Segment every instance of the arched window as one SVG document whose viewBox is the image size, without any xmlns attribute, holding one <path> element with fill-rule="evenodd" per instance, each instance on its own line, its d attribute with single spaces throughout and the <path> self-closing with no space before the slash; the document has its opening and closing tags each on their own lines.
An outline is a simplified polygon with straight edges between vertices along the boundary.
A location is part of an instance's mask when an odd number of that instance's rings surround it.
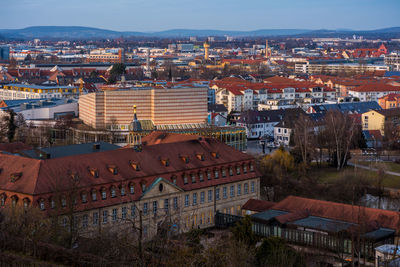
<svg viewBox="0 0 400 267">
<path fill-rule="evenodd" d="M 11 197 L 12 202 L 12 206 L 15 207 L 18 201 L 18 197 L 15 195 Z"/>
<path fill-rule="evenodd" d="M 125 185 L 122 185 L 121 184 L 120 189 L 121 196 L 125 196 L 126 192 L 125 194 Z"/>
<path fill-rule="evenodd" d="M 0 206 L 4 206 L 6 201 L 6 197 L 7 197 L 5 193 L 1 193 L 3 194 L 0 194 Z"/>
<path fill-rule="evenodd" d="M 116 190 L 115 186 L 112 186 L 110 190 L 111 194 L 112 199 L 113 198 L 116 197 Z"/>
<path fill-rule="evenodd" d="M 135 192 L 135 187 L 133 183 L 130 183 L 129 186 L 129 190 L 130 194 L 134 194 Z"/>
<path fill-rule="evenodd" d="M 97 192 L 94 188 L 91 193 L 92 197 L 92 201 L 96 201 L 97 199 Z"/>
<path fill-rule="evenodd" d="M 39 206 L 40 210 L 45 210 L 45 203 L 43 199 L 40 199 L 39 202 Z"/>
</svg>

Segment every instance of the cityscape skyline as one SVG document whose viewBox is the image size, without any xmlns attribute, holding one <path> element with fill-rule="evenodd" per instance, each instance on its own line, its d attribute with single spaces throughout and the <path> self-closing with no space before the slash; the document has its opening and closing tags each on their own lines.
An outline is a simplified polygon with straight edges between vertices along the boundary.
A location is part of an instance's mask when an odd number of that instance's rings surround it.
<svg viewBox="0 0 400 267">
<path fill-rule="evenodd" d="M 167 5 L 159 0 L 151 1 L 138 0 L 134 1 L 119 0 L 112 3 L 103 0 L 82 2 L 75 0 L 55 5 L 49 0 L 27 0 L 17 1 L 4 0 L 2 29 L 16 29 L 39 25 L 56 26 L 60 25 L 93 27 L 119 31 L 141 31 L 148 32 L 175 29 L 208 29 L 245 31 L 263 29 L 337 29 L 370 30 L 398 26 L 396 15 L 400 9 L 400 2 L 394 0 L 376 1 L 372 0 L 366 1 L 349 1 L 339 0 L 331 2 L 310 0 L 301 2 L 289 0 L 277 2 L 253 0 L 251 4 L 247 5 L 234 1 L 221 0 L 216 3 L 206 0 L 201 2 L 176 0 Z M 18 20 L 15 18 L 18 13 Z"/>
</svg>

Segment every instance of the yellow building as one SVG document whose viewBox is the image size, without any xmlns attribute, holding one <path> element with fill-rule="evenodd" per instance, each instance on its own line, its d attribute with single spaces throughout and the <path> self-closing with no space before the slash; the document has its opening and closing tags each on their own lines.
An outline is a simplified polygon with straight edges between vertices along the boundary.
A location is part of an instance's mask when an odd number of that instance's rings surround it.
<svg viewBox="0 0 400 267">
<path fill-rule="evenodd" d="M 361 117 L 362 121 L 362 130 L 379 130 L 383 136 L 384 134 L 384 128 L 386 123 L 393 123 L 397 126 L 400 122 L 400 108 L 393 108 L 395 109 L 375 110 L 371 110 L 365 113 L 363 113 Z"/>
<path fill-rule="evenodd" d="M 206 41 L 203 45 L 205 51 L 204 58 L 206 60 L 210 59 L 209 58 L 209 52 L 210 44 Z"/>
</svg>

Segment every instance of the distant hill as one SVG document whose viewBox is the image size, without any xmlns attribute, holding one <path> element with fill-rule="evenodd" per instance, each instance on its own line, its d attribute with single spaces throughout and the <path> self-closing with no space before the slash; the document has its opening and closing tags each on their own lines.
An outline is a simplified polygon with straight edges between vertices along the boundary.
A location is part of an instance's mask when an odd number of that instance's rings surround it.
<svg viewBox="0 0 400 267">
<path fill-rule="evenodd" d="M 107 38 L 130 37 L 134 36 L 139 37 L 184 37 L 195 36 L 199 37 L 214 36 L 253 37 L 285 36 L 328 37 L 335 37 L 350 36 L 354 34 L 366 36 L 364 37 L 381 35 L 388 38 L 396 38 L 400 36 L 400 27 L 396 27 L 364 31 L 357 31 L 344 29 L 334 30 L 282 29 L 263 29 L 252 31 L 230 31 L 207 29 L 203 30 L 181 29 L 176 29 L 154 32 L 113 31 L 109 30 L 90 27 L 70 26 L 35 26 L 21 29 L 0 29 L 0 35 L 7 39 L 32 39 L 36 38 L 43 39 L 92 39 Z"/>
</svg>

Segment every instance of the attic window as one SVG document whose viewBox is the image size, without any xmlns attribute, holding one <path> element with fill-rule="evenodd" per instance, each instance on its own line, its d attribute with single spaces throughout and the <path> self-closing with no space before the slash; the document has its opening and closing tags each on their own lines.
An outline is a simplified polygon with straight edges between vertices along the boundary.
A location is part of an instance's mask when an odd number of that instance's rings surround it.
<svg viewBox="0 0 400 267">
<path fill-rule="evenodd" d="M 111 194 L 112 199 L 113 198 L 116 197 L 116 190 L 115 186 L 112 186 L 110 190 Z"/>
<path fill-rule="evenodd" d="M 191 177 L 192 183 L 196 183 L 196 177 L 195 173 L 191 173 Z"/>
<path fill-rule="evenodd" d="M 7 197 L 5 193 L 4 193 L 0 195 L 0 206 L 4 206 L 5 205 L 6 197 Z"/>
<path fill-rule="evenodd" d="M 187 163 L 185 164 L 189 163 L 189 157 L 186 155 L 181 155 L 180 157 L 184 163 Z"/>
<path fill-rule="evenodd" d="M 139 163 L 134 161 L 130 161 L 130 164 L 135 171 L 140 171 L 141 169 Z"/>
<path fill-rule="evenodd" d="M 130 194 L 134 194 L 135 192 L 135 187 L 133 183 L 129 184 L 129 190 Z"/>
<path fill-rule="evenodd" d="M 18 201 L 18 197 L 15 195 L 14 194 L 11 198 L 12 202 L 12 206 L 15 207 Z"/>
<path fill-rule="evenodd" d="M 184 184 L 188 184 L 188 178 L 187 174 L 183 174 L 183 180 Z"/>
<path fill-rule="evenodd" d="M 22 177 L 22 172 L 18 172 L 20 173 L 12 173 L 11 176 L 11 182 L 13 183 L 15 182 Z"/>
<path fill-rule="evenodd" d="M 142 192 L 145 192 L 146 188 L 146 182 L 142 182 L 141 184 L 142 188 Z"/>
<path fill-rule="evenodd" d="M 250 171 L 253 172 L 254 170 L 254 168 L 253 163 L 250 163 Z"/>
<path fill-rule="evenodd" d="M 55 202 L 54 198 L 50 198 L 49 201 L 50 201 L 50 205 L 51 209 L 54 209 L 55 207 Z"/>
<path fill-rule="evenodd" d="M 171 177 L 172 183 L 176 185 L 177 180 L 177 176 L 175 175 L 174 175 Z"/>
<path fill-rule="evenodd" d="M 203 182 L 204 180 L 203 173 L 201 170 L 199 173 L 199 178 L 200 182 Z"/>
<path fill-rule="evenodd" d="M 116 166 L 117 165 L 108 165 L 107 167 L 110 172 L 114 175 L 117 175 L 118 174 L 118 170 Z"/>
<path fill-rule="evenodd" d="M 87 201 L 87 193 L 86 192 L 82 192 L 81 196 L 82 202 L 82 203 L 86 203 Z"/>
<path fill-rule="evenodd" d="M 89 171 L 92 176 L 96 178 L 100 177 L 99 176 L 99 172 L 97 168 L 89 168 Z"/>
<path fill-rule="evenodd" d="M 169 165 L 169 159 L 167 158 L 163 158 L 162 157 L 161 162 L 165 167 L 168 167 Z"/>
<path fill-rule="evenodd" d="M 200 153 L 197 153 L 196 156 L 199 160 L 204 161 L 204 154 Z"/>
<path fill-rule="evenodd" d="M 211 152 L 212 157 L 213 157 L 218 159 L 219 157 L 219 153 L 217 152 Z"/>
<path fill-rule="evenodd" d="M 45 204 L 43 199 L 40 199 L 39 202 L 39 206 L 40 210 L 45 210 Z M 25 205 L 25 200 L 24 203 Z"/>
<path fill-rule="evenodd" d="M 226 168 L 222 168 L 222 177 L 226 177 Z"/>
</svg>

